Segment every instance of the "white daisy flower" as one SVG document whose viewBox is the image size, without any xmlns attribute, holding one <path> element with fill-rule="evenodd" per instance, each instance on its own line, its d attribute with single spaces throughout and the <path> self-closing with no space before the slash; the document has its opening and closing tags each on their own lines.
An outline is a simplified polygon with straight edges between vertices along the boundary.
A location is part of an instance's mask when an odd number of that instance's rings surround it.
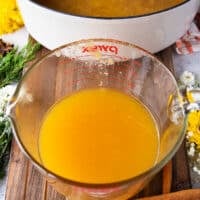
<svg viewBox="0 0 200 200">
<path fill-rule="evenodd" d="M 193 146 L 191 146 L 188 151 L 189 152 L 187 152 L 189 156 L 194 156 L 195 152 L 195 150 Z"/>
<path fill-rule="evenodd" d="M 180 79 L 181 83 L 187 86 L 191 86 L 195 84 L 195 77 L 193 73 L 188 71 L 185 71 L 181 74 Z"/>
<path fill-rule="evenodd" d="M 193 169 L 193 171 L 197 172 L 198 170 L 196 166 L 194 166 Z"/>
</svg>

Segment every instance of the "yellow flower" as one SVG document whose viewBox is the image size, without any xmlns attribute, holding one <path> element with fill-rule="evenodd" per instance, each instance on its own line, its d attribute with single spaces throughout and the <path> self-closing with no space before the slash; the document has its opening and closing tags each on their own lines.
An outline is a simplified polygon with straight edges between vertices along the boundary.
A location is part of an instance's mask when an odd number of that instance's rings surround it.
<svg viewBox="0 0 200 200">
<path fill-rule="evenodd" d="M 191 92 L 190 91 L 186 91 L 186 96 L 187 100 L 191 103 L 195 102 L 194 98 Z"/>
<path fill-rule="evenodd" d="M 187 132 L 188 137 L 187 137 L 189 142 L 191 143 L 195 143 L 198 149 L 200 149 L 200 111 L 191 111 L 193 112 L 189 113 L 188 117 L 188 121 Z"/>
<path fill-rule="evenodd" d="M 23 21 L 18 8 L 15 0 L 0 0 L 0 35 L 3 34 L 10 33 L 15 31 L 24 25 L 23 22 Z"/>
</svg>

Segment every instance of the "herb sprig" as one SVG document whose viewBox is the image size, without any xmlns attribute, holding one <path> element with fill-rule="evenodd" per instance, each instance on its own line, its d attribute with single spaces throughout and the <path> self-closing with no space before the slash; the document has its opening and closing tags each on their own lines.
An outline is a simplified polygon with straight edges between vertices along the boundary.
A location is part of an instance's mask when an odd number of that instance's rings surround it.
<svg viewBox="0 0 200 200">
<path fill-rule="evenodd" d="M 35 57 L 35 53 L 39 50 L 41 46 L 39 43 L 34 43 L 30 42 L 20 51 L 19 52 L 17 47 L 15 47 L 9 52 L 4 56 L 1 56 L 0 59 L 0 88 L 4 87 L 5 86 L 14 82 L 16 82 L 20 79 L 22 74 L 22 70 L 26 63 L 33 59 Z"/>
<path fill-rule="evenodd" d="M 5 168 L 7 165 L 9 156 L 10 148 L 10 144 L 12 137 L 12 130 L 10 124 L 10 123 L 3 115 L 1 116 L 3 119 L 0 123 L 0 178 L 4 176 L 5 172 Z"/>
</svg>

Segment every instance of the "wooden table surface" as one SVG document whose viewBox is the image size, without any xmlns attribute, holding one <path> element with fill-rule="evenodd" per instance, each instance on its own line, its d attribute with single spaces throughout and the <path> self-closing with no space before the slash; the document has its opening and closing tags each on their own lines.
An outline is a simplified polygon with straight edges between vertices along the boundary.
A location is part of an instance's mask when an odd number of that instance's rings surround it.
<svg viewBox="0 0 200 200">
<path fill-rule="evenodd" d="M 58 193 L 52 188 L 31 163 L 23 154 L 14 140 L 13 139 L 12 145 L 9 165 L 7 185 L 6 196 L 5 200 L 63 200 L 66 198 L 64 196 Z M 187 158 L 185 150 L 184 143 L 179 150 L 167 166 L 159 173 L 156 176 L 151 182 L 138 196 L 142 197 L 145 196 L 149 196 L 158 194 L 167 193 L 171 191 L 176 191 L 191 188 L 191 184 L 188 165 Z M 174 72 L 172 60 L 172 50 L 173 49 L 169 48 L 155 55 L 164 62 L 167 67 L 173 72 Z M 49 51 L 43 48 L 38 54 L 36 59 L 37 59 L 44 55 Z"/>
</svg>

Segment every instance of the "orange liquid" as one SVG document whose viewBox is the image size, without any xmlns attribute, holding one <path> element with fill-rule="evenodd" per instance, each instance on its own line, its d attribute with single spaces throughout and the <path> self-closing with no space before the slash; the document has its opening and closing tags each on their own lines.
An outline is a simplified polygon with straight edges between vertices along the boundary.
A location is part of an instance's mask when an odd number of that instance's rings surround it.
<svg viewBox="0 0 200 200">
<path fill-rule="evenodd" d="M 157 128 L 155 122 L 147 108 L 137 100 L 120 92 L 110 89 L 100 88 L 102 89 L 93 89 L 83 90 L 63 99 L 55 104 L 48 112 L 45 117 L 40 131 L 39 144 L 39 148 L 41 159 L 45 167 L 56 174 L 71 180 L 87 183 L 109 183 L 124 180 L 138 175 L 153 166 L 157 159 L 159 148 L 159 140 Z"/>
</svg>

